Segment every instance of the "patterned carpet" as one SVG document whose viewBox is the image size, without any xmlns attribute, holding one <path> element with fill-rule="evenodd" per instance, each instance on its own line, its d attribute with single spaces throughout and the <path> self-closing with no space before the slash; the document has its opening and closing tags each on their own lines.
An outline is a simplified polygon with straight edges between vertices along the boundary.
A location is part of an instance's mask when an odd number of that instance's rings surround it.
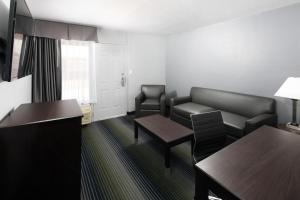
<svg viewBox="0 0 300 200">
<path fill-rule="evenodd" d="M 193 199 L 194 193 L 194 180 L 193 169 L 191 164 L 190 143 L 185 143 L 172 148 L 171 159 L 171 169 L 164 168 L 164 157 L 162 145 L 140 130 L 139 141 L 135 141 L 132 121 L 129 116 L 97 122 L 83 128 L 82 135 L 82 183 L 81 200 L 125 200 L 160 199 L 189 200 Z"/>
</svg>

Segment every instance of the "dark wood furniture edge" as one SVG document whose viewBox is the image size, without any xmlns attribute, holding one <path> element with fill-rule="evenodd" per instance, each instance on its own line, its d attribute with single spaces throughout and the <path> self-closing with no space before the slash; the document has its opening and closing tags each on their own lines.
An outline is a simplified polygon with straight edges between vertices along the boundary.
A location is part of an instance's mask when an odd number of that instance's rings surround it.
<svg viewBox="0 0 300 200">
<path fill-rule="evenodd" d="M 58 117 L 47 119 L 30 121 L 18 123 L 12 123 L 15 119 L 13 118 L 15 114 L 16 115 L 20 114 L 19 111 L 25 111 L 21 109 L 23 109 L 27 107 L 35 104 L 36 105 L 45 107 L 49 107 L 52 103 L 56 106 L 63 103 L 64 104 L 71 103 L 75 105 L 78 105 L 78 108 L 80 108 L 78 103 L 76 100 L 72 99 L 68 100 L 65 100 L 52 102 L 42 103 L 31 103 L 21 104 L 18 108 L 14 109 L 13 109 L 1 120 L 0 124 L 0 128 L 6 128 L 12 127 L 29 125 L 34 124 L 44 123 L 49 122 L 62 120 L 66 119 L 70 119 L 78 117 L 83 117 L 83 114 L 81 110 L 79 109 L 77 114 L 67 115 L 69 116 Z M 38 113 L 34 115 L 38 115 L 41 113 Z M 34 108 L 35 110 L 38 108 Z"/>
<path fill-rule="evenodd" d="M 237 141 L 241 144 L 231 144 L 236 146 L 231 148 L 231 151 L 235 149 L 237 152 L 239 148 L 242 148 L 241 145 L 249 144 L 247 148 L 252 148 L 257 145 L 262 146 L 262 150 L 267 150 L 263 148 L 266 141 L 271 141 L 268 146 L 272 149 L 277 149 L 280 153 L 280 148 L 276 148 L 277 146 L 273 144 L 281 144 L 283 141 L 282 147 L 286 150 L 291 149 L 291 154 L 299 161 L 296 155 L 300 155 L 296 148 L 290 148 L 290 144 L 299 145 L 299 137 L 296 135 L 287 131 L 268 126 L 264 126 L 259 129 L 255 131 L 257 133 L 253 133 Z M 213 175 L 215 173 L 210 174 L 212 170 L 210 170 L 210 164 L 213 166 L 217 166 L 218 160 L 210 157 L 211 161 L 206 161 L 203 169 L 199 161 L 199 165 L 196 164 L 195 167 L 196 171 L 200 177 L 206 177 L 207 181 L 205 182 L 208 188 L 212 190 L 216 194 L 221 193 L 220 197 L 223 199 L 239 199 L 245 198 L 245 190 L 236 190 L 236 187 L 231 187 L 234 183 L 232 182 L 230 176 L 232 175 L 227 176 L 228 181 L 223 182 L 224 184 L 221 184 L 222 181 L 219 181 L 218 177 Z M 287 191 L 279 192 L 278 191 L 272 195 L 280 195 L 285 194 L 280 199 L 286 199 L 289 195 L 289 199 L 296 193 L 287 193 Z M 206 199 L 204 198 L 197 198 L 200 191 L 204 193 L 202 189 L 196 188 L 196 195 L 195 199 Z M 261 191 L 260 194 L 269 194 L 270 193 L 262 192 L 265 190 L 269 191 L 270 187 L 265 189 L 260 190 L 260 188 L 256 188 L 256 191 Z M 293 180 L 294 184 L 295 183 L 300 183 L 299 181 L 297 182 L 299 176 L 294 173 L 296 176 Z M 220 159 L 227 154 L 221 153 L 216 157 Z M 290 160 L 289 165 L 292 165 L 295 172 L 296 169 L 294 165 L 295 163 Z M 268 168 L 256 168 L 256 171 L 266 170 Z M 280 165 L 274 165 L 279 169 L 283 172 L 283 170 Z M 254 156 L 259 154 L 260 150 L 258 151 L 254 151 Z M 247 199 L 251 199 L 251 195 L 252 194 L 259 194 L 260 193 L 251 193 L 250 194 Z M 297 191 L 297 184 L 292 188 L 294 192 L 295 188 Z M 262 195 L 260 199 L 263 197 L 266 199 L 267 195 Z M 213 167 L 212 169 L 216 170 L 221 168 L 219 167 L 215 168 Z M 264 135 L 263 140 L 258 137 Z M 255 177 L 251 180 L 258 180 Z M 288 173 L 287 173 L 286 177 L 290 177 Z M 218 172 L 223 173 L 222 169 Z M 227 183 L 228 187 L 223 185 Z M 236 177 L 236 173 L 232 178 Z M 285 183 L 283 180 L 281 184 Z M 277 160 L 275 158 L 271 160 Z M 252 184 L 254 182 L 250 180 Z M 229 165 L 234 168 L 234 166 Z M 254 200 L 254 195 L 252 197 Z M 272 162 L 269 164 L 272 165 Z M 242 180 L 245 182 L 245 179 Z M 258 132 L 261 134 L 259 135 Z M 287 140 L 284 139 L 287 138 Z M 289 155 L 289 153 L 286 154 Z M 270 175 L 270 173 L 267 174 Z M 224 179 L 219 180 L 225 180 Z M 252 137 L 250 138 L 247 137 Z M 297 146 L 292 146 L 295 147 Z M 281 151 L 283 154 L 282 150 Z M 293 178 L 288 178 L 291 179 Z M 274 200 L 274 196 L 273 197 Z"/>
<path fill-rule="evenodd" d="M 0 129 L 3 128 L 9 128 L 19 126 L 24 126 L 43 123 L 53 122 L 57 121 L 70 119 L 77 118 L 81 118 L 84 116 L 82 115 L 78 116 L 70 117 L 59 118 L 48 120 L 43 120 L 29 123 L 25 123 L 17 125 L 1 126 L 2 121 L 1 123 L 0 121 Z"/>
<path fill-rule="evenodd" d="M 0 177 L 0 186 L 1 199 L 5 200 L 12 199 L 37 199 L 42 196 L 45 199 L 54 199 L 58 196 L 62 198 L 80 199 L 81 161 L 81 114 L 79 105 L 74 103 L 66 103 L 71 105 L 68 107 L 74 111 L 68 116 L 68 109 L 58 112 L 52 112 L 52 109 L 60 109 L 55 106 L 36 113 L 32 115 L 41 115 L 41 118 L 26 118 L 26 113 L 30 113 L 30 110 L 22 110 L 23 114 L 21 118 L 10 118 L 6 125 L 13 124 L 10 126 L 4 126 L 0 127 L 1 144 L 0 159 L 1 166 Z M 24 117 L 28 123 L 20 123 Z M 30 119 L 50 119 L 48 120 L 39 120 L 35 121 Z M 14 123 L 13 119 L 17 119 L 18 123 Z M 23 178 L 27 176 L 31 175 L 29 179 Z M 20 115 L 20 112 L 15 113 Z"/>
<path fill-rule="evenodd" d="M 186 142 L 191 141 L 191 152 L 193 151 L 194 143 L 194 139 L 193 134 L 185 136 L 182 137 L 176 140 L 170 141 L 172 142 L 167 142 L 165 141 L 156 134 L 149 130 L 140 123 L 138 121 L 134 120 L 134 136 L 137 141 L 138 139 L 138 129 L 140 128 L 152 137 L 158 141 L 163 145 L 165 150 L 164 154 L 165 160 L 165 167 L 168 168 L 170 167 L 170 152 L 171 148 L 179 144 Z"/>
<path fill-rule="evenodd" d="M 144 126 L 138 122 L 136 121 L 133 122 L 136 124 L 145 131 L 149 132 L 152 135 L 150 136 L 154 136 L 157 139 L 164 143 L 169 144 L 171 144 L 171 146 L 180 144 L 181 143 L 185 141 L 185 140 L 187 141 L 191 138 L 189 137 L 193 138 L 193 134 L 191 132 L 191 135 L 185 136 L 182 137 L 170 142 L 166 142 L 161 139 L 158 135 L 149 130 Z M 183 141 L 179 143 L 178 142 L 177 140 Z"/>
<path fill-rule="evenodd" d="M 211 190 L 213 193 L 220 197 L 222 197 L 223 200 L 240 200 L 240 198 L 235 195 L 225 186 L 217 181 L 204 171 L 196 166 L 195 165 L 196 171 L 196 181 L 200 179 L 200 183 L 195 183 L 198 184 L 205 184 L 207 188 L 207 191 Z M 196 198 L 197 195 L 196 196 L 195 194 L 195 199 L 203 200 L 200 198 Z M 196 191 L 197 194 L 200 191 Z M 200 195 L 201 197 L 201 194 Z"/>
</svg>

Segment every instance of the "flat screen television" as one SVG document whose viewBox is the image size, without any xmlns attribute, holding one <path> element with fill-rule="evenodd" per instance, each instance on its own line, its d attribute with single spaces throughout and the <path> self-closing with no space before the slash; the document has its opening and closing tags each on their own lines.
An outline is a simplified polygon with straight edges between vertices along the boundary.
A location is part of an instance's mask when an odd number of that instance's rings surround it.
<svg viewBox="0 0 300 200">
<path fill-rule="evenodd" d="M 14 51 L 14 43 L 16 35 L 16 29 L 17 25 L 23 23 L 18 20 L 24 17 L 32 19 L 31 14 L 25 0 L 0 0 L 0 76 L 0 81 L 11 81 L 16 77 L 12 73 L 12 67 Z"/>
<path fill-rule="evenodd" d="M 11 53 L 7 52 L 9 51 L 9 45 L 7 44 L 12 42 L 12 29 L 10 21 L 13 17 L 11 19 L 10 15 L 14 12 L 10 10 L 15 6 L 11 6 L 11 2 L 7 0 L 0 0 L 0 65 L 1 79 L 3 80 L 5 79 L 4 74 L 7 73 L 7 68 L 9 57 Z"/>
</svg>

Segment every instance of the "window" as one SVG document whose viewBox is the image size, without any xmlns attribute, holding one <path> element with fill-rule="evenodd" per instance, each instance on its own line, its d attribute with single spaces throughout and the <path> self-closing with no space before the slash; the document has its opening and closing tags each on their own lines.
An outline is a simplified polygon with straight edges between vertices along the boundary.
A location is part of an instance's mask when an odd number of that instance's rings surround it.
<svg viewBox="0 0 300 200">
<path fill-rule="evenodd" d="M 90 42 L 77 41 L 61 40 L 62 60 L 62 99 L 77 99 L 78 102 L 82 104 L 89 103 L 96 103 L 95 96 L 95 81 L 94 52 L 95 50 L 94 43 Z"/>
</svg>

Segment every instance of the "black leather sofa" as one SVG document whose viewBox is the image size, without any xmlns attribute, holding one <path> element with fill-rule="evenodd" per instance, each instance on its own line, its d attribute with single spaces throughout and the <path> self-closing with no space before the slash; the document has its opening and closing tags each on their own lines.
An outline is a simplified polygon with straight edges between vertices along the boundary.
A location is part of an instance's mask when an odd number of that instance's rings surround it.
<svg viewBox="0 0 300 200">
<path fill-rule="evenodd" d="M 166 103 L 165 86 L 163 85 L 142 85 L 141 88 L 141 92 L 135 99 L 135 105 L 136 117 L 146 116 L 147 115 L 159 113 L 164 116 L 166 112 Z"/>
<path fill-rule="evenodd" d="M 237 93 L 218 90 L 197 87 L 193 87 L 190 92 L 190 96 L 173 98 L 171 100 L 171 119 L 184 125 L 191 128 L 192 127 L 190 115 L 193 114 L 197 114 L 217 110 L 221 111 L 225 126 L 228 138 L 235 140 L 242 137 L 263 125 L 268 125 L 273 126 L 277 125 L 276 103 L 274 99 L 249 95 Z"/>
</svg>

